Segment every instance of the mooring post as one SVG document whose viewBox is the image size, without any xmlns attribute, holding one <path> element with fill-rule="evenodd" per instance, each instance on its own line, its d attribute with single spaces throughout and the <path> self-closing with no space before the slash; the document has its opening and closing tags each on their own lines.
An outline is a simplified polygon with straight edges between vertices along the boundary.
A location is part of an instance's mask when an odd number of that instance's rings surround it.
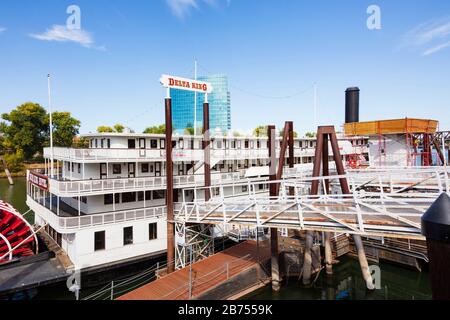
<svg viewBox="0 0 450 320">
<path fill-rule="evenodd" d="M 165 134 L 166 148 L 166 193 L 167 215 L 167 273 L 170 273 L 174 271 L 174 265 L 175 260 L 174 255 L 175 251 L 174 246 L 174 213 L 173 190 L 173 173 L 172 150 L 172 104 L 171 99 L 169 94 L 165 101 L 165 118 L 166 130 Z"/>
<path fill-rule="evenodd" d="M 274 291 L 279 291 L 280 289 L 279 259 L 278 244 L 278 228 L 270 228 L 271 254 L 271 267 L 272 289 Z M 270 170 L 269 174 L 271 183 L 270 186 L 270 197 L 276 197 L 278 188 L 276 184 L 272 182 L 276 180 L 276 148 L 275 150 L 276 142 L 276 137 L 275 126 L 269 124 L 268 129 L 268 137 L 270 166 Z"/>
<path fill-rule="evenodd" d="M 327 275 L 331 275 L 333 274 L 332 261 L 332 256 L 331 241 L 331 237 L 329 232 L 325 232 L 324 235 L 324 243 L 325 255 L 326 273 Z"/>
<path fill-rule="evenodd" d="M 364 281 L 365 279 L 367 289 L 372 290 L 376 289 L 375 288 L 372 277 L 370 272 L 368 263 L 364 248 L 361 237 L 360 235 L 354 235 L 353 237 L 354 239 L 355 245 L 357 252 L 359 261 Z"/>
<path fill-rule="evenodd" d="M 423 216 L 421 221 L 422 233 L 426 238 L 427 242 L 428 256 L 433 299 L 438 300 L 450 300 L 450 197 L 444 192 L 431 206 Z"/>
<path fill-rule="evenodd" d="M 5 173 L 8 179 L 10 185 L 14 185 L 14 183 L 10 172 L 7 166 L 6 160 L 2 157 L 0 157 L 1 162 L 2 161 Z"/>
<path fill-rule="evenodd" d="M 305 246 L 304 258 L 302 272 L 303 284 L 305 285 L 309 285 L 311 280 L 312 268 L 312 254 L 311 252 L 313 244 L 313 232 L 308 230 L 306 233 Z"/>
</svg>

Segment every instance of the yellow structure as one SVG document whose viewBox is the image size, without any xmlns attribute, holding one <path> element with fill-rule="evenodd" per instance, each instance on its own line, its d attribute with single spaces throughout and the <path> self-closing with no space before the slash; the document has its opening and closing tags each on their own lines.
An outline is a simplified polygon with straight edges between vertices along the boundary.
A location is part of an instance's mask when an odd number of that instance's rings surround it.
<svg viewBox="0 0 450 320">
<path fill-rule="evenodd" d="M 344 131 L 346 136 L 368 136 L 388 134 L 427 133 L 436 133 L 439 122 L 435 120 L 423 119 L 403 118 L 405 119 L 384 120 L 364 122 L 350 123 L 344 125 Z"/>
</svg>

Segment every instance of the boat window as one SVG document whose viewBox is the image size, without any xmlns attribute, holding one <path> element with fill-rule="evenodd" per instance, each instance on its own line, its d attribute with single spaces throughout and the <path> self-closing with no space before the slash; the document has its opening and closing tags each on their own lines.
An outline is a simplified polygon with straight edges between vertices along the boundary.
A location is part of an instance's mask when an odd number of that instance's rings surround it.
<svg viewBox="0 0 450 320">
<path fill-rule="evenodd" d="M 165 197 L 165 191 L 163 190 L 156 190 L 154 191 L 153 192 L 153 198 L 154 200 L 159 199 L 164 199 Z"/>
<path fill-rule="evenodd" d="M 108 205 L 113 203 L 113 194 L 105 194 L 104 197 L 104 205 Z"/>
<path fill-rule="evenodd" d="M 142 173 L 148 173 L 149 171 L 149 165 L 148 163 L 145 163 L 141 164 L 141 169 Z"/>
<path fill-rule="evenodd" d="M 123 230 L 123 244 L 125 245 L 129 245 L 133 244 L 133 227 L 131 226 L 129 227 L 125 227 Z"/>
<path fill-rule="evenodd" d="M 104 139 L 101 139 L 101 148 L 104 148 Z"/>
<path fill-rule="evenodd" d="M 137 201 L 143 201 L 144 199 L 144 191 L 141 191 L 137 193 Z"/>
<path fill-rule="evenodd" d="M 136 143 L 135 139 L 128 139 L 128 148 L 131 149 L 135 149 L 136 147 Z"/>
<path fill-rule="evenodd" d="M 249 147 L 249 140 L 245 140 L 245 149 L 248 149 Z"/>
<path fill-rule="evenodd" d="M 217 149 L 222 149 L 222 141 L 221 140 L 217 140 L 217 144 L 215 145 L 217 145 Z"/>
<path fill-rule="evenodd" d="M 111 140 L 109 139 L 107 139 L 107 148 L 111 148 Z"/>
<path fill-rule="evenodd" d="M 81 165 L 82 164 L 78 163 L 78 174 L 82 173 L 81 172 Z"/>
<path fill-rule="evenodd" d="M 136 200 L 136 192 L 126 192 L 122 194 L 122 203 L 135 202 Z"/>
<path fill-rule="evenodd" d="M 153 192 L 149 191 L 145 191 L 145 200 L 151 200 L 151 193 Z"/>
<path fill-rule="evenodd" d="M 157 223 L 150 223 L 149 226 L 149 240 L 152 240 L 157 239 Z"/>
<path fill-rule="evenodd" d="M 113 174 L 121 174 L 121 164 L 113 164 Z"/>
<path fill-rule="evenodd" d="M 161 149 L 165 149 L 165 139 L 161 139 L 160 142 L 160 147 Z"/>
<path fill-rule="evenodd" d="M 95 148 L 98 148 L 98 139 L 95 139 Z"/>
<path fill-rule="evenodd" d="M 94 233 L 94 251 L 104 250 L 105 248 L 105 231 L 99 231 Z"/>
<path fill-rule="evenodd" d="M 153 139 L 149 141 L 151 142 L 150 143 L 151 149 L 157 149 L 157 140 Z"/>
</svg>

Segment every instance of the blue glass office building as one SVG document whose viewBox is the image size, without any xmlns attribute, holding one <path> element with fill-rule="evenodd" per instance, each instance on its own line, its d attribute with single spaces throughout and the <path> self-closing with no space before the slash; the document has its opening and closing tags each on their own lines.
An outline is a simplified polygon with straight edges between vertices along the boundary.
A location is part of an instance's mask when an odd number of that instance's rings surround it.
<svg viewBox="0 0 450 320">
<path fill-rule="evenodd" d="M 210 82 L 213 88 L 213 92 L 208 95 L 208 101 L 210 105 L 210 130 L 220 128 L 223 133 L 231 130 L 231 112 L 230 93 L 228 89 L 228 80 L 226 75 L 199 76 L 197 80 Z M 186 91 L 175 89 L 171 89 L 170 93 L 172 100 L 172 109 L 173 125 L 178 133 L 183 133 L 185 128 L 194 126 L 194 92 Z M 201 128 L 203 124 L 203 112 L 204 94 L 197 92 L 197 101 L 196 105 L 197 113 L 197 128 Z M 198 129 L 197 134 L 201 133 Z"/>
</svg>

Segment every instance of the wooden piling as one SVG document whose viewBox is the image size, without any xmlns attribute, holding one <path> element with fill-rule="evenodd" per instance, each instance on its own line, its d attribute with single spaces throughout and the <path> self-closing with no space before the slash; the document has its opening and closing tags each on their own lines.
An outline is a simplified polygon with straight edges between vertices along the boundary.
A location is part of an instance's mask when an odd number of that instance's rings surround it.
<svg viewBox="0 0 450 320">
<path fill-rule="evenodd" d="M 313 232 L 311 231 L 307 231 L 306 234 L 305 245 L 304 254 L 303 269 L 302 273 L 303 283 L 305 285 L 309 285 L 311 280 L 312 266 L 312 255 L 311 251 L 313 244 Z"/>
<path fill-rule="evenodd" d="M 14 185 L 14 183 L 10 172 L 7 166 L 6 160 L 2 157 L 0 157 L 1 162 L 2 161 L 5 173 L 8 179 L 10 185 Z"/>
<path fill-rule="evenodd" d="M 326 274 L 328 275 L 332 275 L 333 273 L 332 262 L 333 258 L 332 257 L 331 240 L 331 236 L 329 232 L 325 232 L 324 237 L 325 256 Z"/>
<path fill-rule="evenodd" d="M 353 237 L 354 239 L 355 245 L 357 252 L 359 261 L 364 281 L 365 279 L 367 289 L 372 290 L 376 289 L 375 288 L 372 277 L 370 272 L 369 267 L 364 248 L 361 237 L 358 235 L 354 235 Z"/>
</svg>

